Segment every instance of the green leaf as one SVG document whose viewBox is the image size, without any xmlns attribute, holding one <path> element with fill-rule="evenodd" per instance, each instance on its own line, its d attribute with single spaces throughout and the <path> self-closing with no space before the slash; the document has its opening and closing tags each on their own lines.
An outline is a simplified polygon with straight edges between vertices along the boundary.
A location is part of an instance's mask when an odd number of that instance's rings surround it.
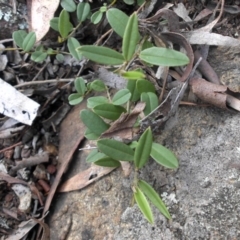
<svg viewBox="0 0 240 240">
<path fill-rule="evenodd" d="M 101 7 L 100 7 L 99 11 L 104 13 L 105 12 L 107 11 L 107 6 L 103 6 Z"/>
<path fill-rule="evenodd" d="M 141 95 L 141 101 L 145 102 L 146 104 L 144 111 L 145 116 L 146 116 L 151 113 L 154 109 L 158 107 L 158 98 L 156 94 L 151 92 L 146 92 L 148 93 L 143 92 Z"/>
<path fill-rule="evenodd" d="M 161 199 L 157 192 L 146 182 L 142 180 L 141 179 L 138 183 L 139 188 L 142 190 L 142 191 L 149 199 L 159 210 L 166 218 L 171 219 L 170 213 L 169 212 L 163 201 Z"/>
<path fill-rule="evenodd" d="M 30 51 L 33 47 L 36 41 L 36 34 L 35 32 L 32 32 L 28 33 L 26 37 L 24 39 L 22 45 L 23 50 L 26 52 Z"/>
<path fill-rule="evenodd" d="M 87 128 L 84 134 L 85 138 L 87 138 L 89 140 L 97 140 L 100 136 L 102 134 L 97 134 L 92 132 L 91 130 Z"/>
<path fill-rule="evenodd" d="M 138 206 L 145 217 L 152 225 L 154 221 L 152 211 L 150 207 L 149 203 L 146 198 L 142 191 L 141 191 L 138 187 L 134 193 L 134 198 Z"/>
<path fill-rule="evenodd" d="M 138 7 L 139 6 L 140 6 L 146 1 L 144 0 L 137 0 Z"/>
<path fill-rule="evenodd" d="M 56 51 L 51 48 L 48 48 L 47 50 L 47 54 L 50 55 L 52 55 L 56 53 Z"/>
<path fill-rule="evenodd" d="M 124 4 L 125 3 L 129 5 L 133 5 L 134 4 L 134 0 L 124 0 Z"/>
<path fill-rule="evenodd" d="M 137 80 L 137 89 L 139 93 L 148 92 L 156 93 L 154 92 L 156 91 L 154 86 L 150 81 L 144 80 Z"/>
<path fill-rule="evenodd" d="M 76 5 L 74 1 L 72 0 L 61 0 L 61 4 L 62 8 L 69 12 L 74 12 L 76 9 Z"/>
<path fill-rule="evenodd" d="M 40 51 L 36 51 L 32 53 L 31 56 L 31 60 L 36 61 L 34 62 L 39 62 L 39 63 L 44 61 L 47 57 L 48 54 L 45 52 Z"/>
<path fill-rule="evenodd" d="M 84 56 L 89 59 L 93 61 L 101 64 L 112 65 L 118 65 L 123 63 L 124 61 L 124 59 L 122 55 L 116 51 L 109 48 L 105 47 L 90 45 L 84 45 L 86 46 L 82 46 L 77 50 Z"/>
<path fill-rule="evenodd" d="M 39 51 L 43 52 L 44 50 L 44 49 L 43 45 L 38 45 L 35 49 L 35 51 Z"/>
<path fill-rule="evenodd" d="M 101 20 L 103 15 L 103 12 L 100 11 L 96 11 L 96 12 L 92 14 L 91 18 L 91 22 L 94 24 L 98 24 Z"/>
<path fill-rule="evenodd" d="M 135 149 L 137 147 L 138 143 L 137 141 L 132 141 L 129 145 L 130 148 Z"/>
<path fill-rule="evenodd" d="M 106 157 L 106 155 L 98 151 L 98 149 L 93 149 L 95 150 L 92 150 L 89 154 L 86 159 L 86 162 L 90 163 L 93 162 L 97 161 L 102 158 L 105 157 Z"/>
<path fill-rule="evenodd" d="M 148 48 L 142 51 L 141 52 L 139 56 L 141 60 L 151 64 L 165 66 L 178 66 L 187 65 L 189 62 L 189 58 L 184 54 L 178 51 L 173 50 L 173 49 L 157 47 L 150 47 L 152 48 Z"/>
<path fill-rule="evenodd" d="M 116 160 L 123 161 L 132 161 L 134 156 L 134 151 L 127 145 L 121 142 L 115 140 L 109 139 L 101 139 L 97 141 L 97 145 L 100 151 L 107 155 L 108 156 Z"/>
<path fill-rule="evenodd" d="M 135 13 L 131 15 L 129 19 L 125 30 L 124 33 L 122 45 L 122 48 L 124 59 L 127 61 L 131 60 L 132 57 L 135 52 L 136 47 L 140 37 L 139 38 L 138 23 L 138 18 L 136 13 Z"/>
<path fill-rule="evenodd" d="M 153 159 L 158 163 L 162 165 L 167 168 L 174 169 L 178 168 L 179 164 L 177 159 L 176 157 L 170 150 L 163 146 L 157 143 L 153 143 L 152 145 L 151 154 L 150 154 Z"/>
<path fill-rule="evenodd" d="M 145 74 L 139 71 L 128 71 L 121 74 L 124 78 L 125 78 L 129 80 L 135 80 L 142 79 L 146 77 Z"/>
<path fill-rule="evenodd" d="M 102 158 L 94 162 L 94 164 L 101 166 L 108 167 L 117 167 L 121 166 L 120 162 L 109 157 L 106 157 Z"/>
<path fill-rule="evenodd" d="M 150 156 L 150 154 L 152 147 L 152 141 L 153 137 L 152 136 L 152 132 L 150 127 L 149 126 L 141 136 L 138 142 L 137 146 L 135 150 L 134 157 L 134 161 L 135 167 L 139 169 L 143 167 L 148 160 Z"/>
<path fill-rule="evenodd" d="M 145 40 L 142 46 L 142 50 L 150 48 L 154 46 L 153 43 L 147 40 Z"/>
<path fill-rule="evenodd" d="M 96 79 L 98 80 L 94 80 L 90 85 L 90 89 L 100 92 L 102 91 L 106 91 L 106 87 L 103 81 Z"/>
<path fill-rule="evenodd" d="M 88 129 L 93 133 L 100 135 L 104 132 L 109 128 L 109 125 L 103 121 L 104 120 L 95 113 L 89 110 L 88 110 L 85 109 L 80 112 L 80 117 L 83 122 Z"/>
<path fill-rule="evenodd" d="M 67 46 L 68 46 L 69 51 L 74 58 L 79 61 L 83 58 L 82 57 L 80 53 L 78 53 L 80 52 L 76 50 L 79 46 L 80 48 L 80 44 L 77 39 L 76 39 L 72 37 L 71 36 L 68 40 Z"/>
<path fill-rule="evenodd" d="M 112 28 L 117 34 L 123 38 L 125 29 L 126 28 L 129 17 L 123 12 L 121 10 L 114 8 L 110 8 L 107 12 L 106 16 L 109 23 Z"/>
<path fill-rule="evenodd" d="M 64 60 L 65 59 L 63 54 L 57 54 L 56 56 L 57 62 L 58 60 L 61 64 Z"/>
<path fill-rule="evenodd" d="M 114 95 L 112 99 L 112 103 L 116 105 L 120 105 L 124 104 L 128 101 L 130 100 L 131 96 L 131 94 L 129 90 L 127 89 L 122 89 L 120 90 Z"/>
<path fill-rule="evenodd" d="M 69 14 L 66 10 L 62 10 L 59 17 L 58 26 L 59 31 L 62 37 L 63 38 L 67 38 L 68 34 L 72 31 L 73 27 L 70 21 L 69 20 Z"/>
<path fill-rule="evenodd" d="M 59 22 L 59 17 L 55 17 L 51 19 L 50 22 L 50 27 L 56 31 L 59 32 L 59 26 L 58 28 Z"/>
<path fill-rule="evenodd" d="M 105 104 L 100 104 L 94 107 L 93 110 L 95 113 L 102 117 L 107 119 L 114 120 L 118 119 L 123 112 L 126 112 L 126 109 L 121 106 L 117 106 L 110 103 L 103 103 Z"/>
<path fill-rule="evenodd" d="M 137 89 L 137 81 L 129 80 L 128 79 L 127 88 L 130 92 L 131 94 L 131 101 L 135 102 L 135 101 L 139 100 L 140 96 L 140 94 Z"/>
<path fill-rule="evenodd" d="M 74 93 L 70 95 L 69 94 L 68 100 L 70 105 L 76 105 L 82 102 L 83 100 L 82 94 L 81 96 L 79 93 Z"/>
<path fill-rule="evenodd" d="M 84 79 L 81 77 L 79 77 L 75 79 L 74 84 L 75 87 L 79 95 L 80 94 L 82 96 L 83 96 L 86 90 L 86 87 Z"/>
<path fill-rule="evenodd" d="M 88 3 L 82 2 L 78 4 L 77 9 L 77 17 L 80 22 L 81 22 L 85 21 L 90 12 L 90 4 Z"/>
<path fill-rule="evenodd" d="M 14 31 L 12 35 L 13 39 L 15 43 L 18 47 L 23 48 L 23 42 L 26 36 L 27 36 L 27 32 L 23 30 L 17 30 L 19 31 Z"/>
<path fill-rule="evenodd" d="M 100 96 L 96 96 L 98 97 L 91 97 L 87 99 L 87 107 L 89 108 L 93 108 L 98 105 L 105 103 L 108 103 L 108 99 L 106 97 Z"/>
</svg>

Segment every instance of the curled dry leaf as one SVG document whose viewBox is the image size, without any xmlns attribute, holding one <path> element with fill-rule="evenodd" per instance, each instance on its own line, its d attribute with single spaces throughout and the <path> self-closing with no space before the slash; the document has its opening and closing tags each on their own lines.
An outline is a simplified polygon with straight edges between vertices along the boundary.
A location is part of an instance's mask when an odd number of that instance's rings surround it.
<svg viewBox="0 0 240 240">
<path fill-rule="evenodd" d="M 221 0 L 221 7 L 220 12 L 217 18 L 205 26 L 199 29 L 199 31 L 211 32 L 211 31 L 216 24 L 217 24 L 221 17 L 222 16 L 225 2 L 225 0 Z"/>
<path fill-rule="evenodd" d="M 130 140 L 133 138 L 134 134 L 133 130 L 133 126 L 137 119 L 137 118 L 142 111 L 143 111 L 145 107 L 145 103 L 141 102 L 139 102 L 135 107 L 130 114 L 126 113 L 123 113 L 111 126 L 108 130 L 103 133 L 101 137 L 108 138 L 113 138 L 119 140 Z"/>
<path fill-rule="evenodd" d="M 202 58 L 202 59 L 198 66 L 198 69 L 205 78 L 209 81 L 216 84 L 220 84 L 220 81 L 216 73 L 207 61 L 203 58 L 198 50 L 197 49 L 194 53 L 194 62 L 196 63 L 201 56 Z"/>
<path fill-rule="evenodd" d="M 167 20 L 168 24 L 168 28 L 170 32 L 179 32 L 179 20 L 177 14 L 175 13 L 171 10 L 163 8 L 163 9 L 158 10 L 155 15 L 149 18 L 142 20 L 142 22 L 152 23 L 153 22 L 159 19 L 159 18 L 163 18 Z"/>
<path fill-rule="evenodd" d="M 166 40 L 170 41 L 175 44 L 177 44 L 184 48 L 186 51 L 188 57 L 190 61 L 188 65 L 186 67 L 184 71 L 184 72 L 181 77 L 181 81 L 183 82 L 187 79 L 190 74 L 192 70 L 194 60 L 194 56 L 191 45 L 188 42 L 181 34 L 177 33 L 168 32 L 166 33 L 162 33 L 162 35 Z"/>
<path fill-rule="evenodd" d="M 226 109 L 231 110 L 229 109 L 234 109 L 238 111 L 240 111 L 240 100 L 234 96 L 238 94 L 233 92 L 226 86 L 220 85 L 219 85 L 208 82 L 206 80 L 199 78 L 193 78 L 195 79 L 191 79 L 190 84 L 192 88 L 193 93 L 199 98 L 204 101 L 220 108 Z"/>
<path fill-rule="evenodd" d="M 35 0 L 27 0 L 28 12 L 29 32 L 33 32 L 32 31 L 36 33 L 36 41 L 40 40 L 45 36 L 48 31 L 50 27 L 50 21 L 54 16 L 54 14 L 59 5 L 59 0 L 41 0 L 43 1 Z"/>
</svg>

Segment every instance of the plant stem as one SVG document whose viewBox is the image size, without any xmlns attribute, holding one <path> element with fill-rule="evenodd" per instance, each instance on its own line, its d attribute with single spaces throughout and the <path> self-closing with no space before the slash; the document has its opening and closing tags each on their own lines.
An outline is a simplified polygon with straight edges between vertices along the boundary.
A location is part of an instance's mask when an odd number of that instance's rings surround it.
<svg viewBox="0 0 240 240">
<path fill-rule="evenodd" d="M 137 188 L 138 180 L 138 170 L 139 169 L 135 168 L 134 175 L 133 186 L 135 190 Z"/>
<path fill-rule="evenodd" d="M 128 101 L 127 104 L 127 113 L 130 113 L 130 101 Z"/>
<path fill-rule="evenodd" d="M 108 87 L 106 86 L 107 95 L 110 103 L 111 102 L 112 102 L 111 98 Z"/>
<path fill-rule="evenodd" d="M 73 30 L 67 37 L 67 39 L 73 36 L 73 35 L 80 26 L 81 26 L 82 22 L 80 22 Z"/>
</svg>

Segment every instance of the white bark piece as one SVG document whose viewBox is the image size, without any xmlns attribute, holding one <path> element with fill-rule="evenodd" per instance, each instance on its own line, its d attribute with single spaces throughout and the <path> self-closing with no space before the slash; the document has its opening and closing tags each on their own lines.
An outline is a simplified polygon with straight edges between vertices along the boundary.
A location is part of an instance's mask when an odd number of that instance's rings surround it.
<svg viewBox="0 0 240 240">
<path fill-rule="evenodd" d="M 32 196 L 31 191 L 28 186 L 25 186 L 21 184 L 14 184 L 12 187 L 13 190 L 18 197 L 20 202 L 18 208 L 21 212 L 28 212 L 30 208 L 31 204 L 31 200 Z"/>
<path fill-rule="evenodd" d="M 121 89 L 125 88 L 127 84 L 127 80 L 120 76 L 102 67 L 100 67 L 97 71 L 99 79 L 100 79 L 107 85 L 113 88 L 117 89 Z"/>
<path fill-rule="evenodd" d="M 22 123 L 29 125 L 31 125 L 33 121 L 37 115 L 37 111 L 40 105 L 36 102 L 22 94 L 9 84 L 4 81 L 0 78 L 0 113 L 1 113 L 9 117 L 13 118 Z"/>
<path fill-rule="evenodd" d="M 219 34 L 196 30 L 197 31 L 185 32 L 187 33 L 182 33 L 187 40 L 188 40 L 190 44 L 198 44 L 203 45 L 201 44 L 220 46 L 240 46 L 240 41 L 237 39 L 231 37 L 225 36 Z"/>
</svg>

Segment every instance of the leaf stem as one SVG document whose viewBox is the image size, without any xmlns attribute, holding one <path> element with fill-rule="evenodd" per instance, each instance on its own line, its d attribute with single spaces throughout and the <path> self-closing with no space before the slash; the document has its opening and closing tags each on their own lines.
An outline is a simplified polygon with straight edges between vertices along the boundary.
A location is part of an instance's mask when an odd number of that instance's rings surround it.
<svg viewBox="0 0 240 240">
<path fill-rule="evenodd" d="M 107 96 L 109 100 L 109 102 L 112 102 L 111 98 L 108 87 L 106 85 Z"/>
<path fill-rule="evenodd" d="M 67 37 L 67 39 L 70 37 L 74 36 L 73 35 L 80 26 L 81 26 L 82 22 L 79 22 L 79 23 Z"/>
</svg>

